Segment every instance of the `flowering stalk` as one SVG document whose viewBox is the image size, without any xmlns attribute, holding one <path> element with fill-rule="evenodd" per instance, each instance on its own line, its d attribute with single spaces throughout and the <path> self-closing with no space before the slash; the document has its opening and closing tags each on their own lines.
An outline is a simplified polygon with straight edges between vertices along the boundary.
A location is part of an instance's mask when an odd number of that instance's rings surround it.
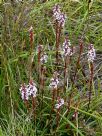
<svg viewBox="0 0 102 136">
<path fill-rule="evenodd" d="M 32 55 L 33 51 L 33 44 L 34 38 L 33 40 L 34 36 L 33 31 L 33 27 L 31 26 L 29 30 L 29 34 L 30 42 L 30 55 L 31 53 L 30 60 L 29 68 L 30 66 L 29 71 L 29 76 L 31 80 L 32 77 L 32 67 L 33 57 L 33 53 Z"/>
<path fill-rule="evenodd" d="M 29 106 L 28 101 L 29 97 L 29 93 L 27 89 L 27 87 L 24 82 L 21 86 L 20 90 L 19 88 L 20 91 L 22 100 L 24 100 L 25 105 L 28 111 L 29 111 Z"/>
<path fill-rule="evenodd" d="M 32 101 L 32 106 L 34 117 L 34 121 L 36 118 L 36 98 L 35 98 L 32 96 L 31 95 Z"/>
<path fill-rule="evenodd" d="M 29 92 L 29 96 L 31 96 L 32 102 L 32 108 L 34 116 L 34 121 L 36 118 L 36 96 L 37 90 L 36 85 L 31 79 L 29 82 L 28 88 Z"/>
<path fill-rule="evenodd" d="M 59 97 L 58 96 L 58 86 L 59 82 L 58 77 L 58 73 L 56 72 L 54 72 L 53 77 L 51 80 L 51 81 L 49 86 L 52 91 L 52 111 L 54 111 L 54 104 L 55 98 Z"/>
<path fill-rule="evenodd" d="M 33 27 L 31 26 L 29 30 L 30 43 L 30 47 L 32 51 L 33 49 Z"/>
<path fill-rule="evenodd" d="M 80 61 L 83 50 L 83 43 L 80 39 L 80 48 L 78 60 L 77 60 L 75 72 L 73 80 L 73 84 L 74 84 L 77 72 L 78 68 L 80 64 Z"/>
<path fill-rule="evenodd" d="M 65 23 L 66 16 L 62 13 L 61 14 L 60 7 L 59 5 L 55 5 L 53 9 L 53 14 L 56 24 L 55 22 L 56 32 L 56 61 L 57 65 L 59 61 L 58 55 L 59 57 L 59 47 L 61 35 L 61 29 L 64 27 Z"/>
<path fill-rule="evenodd" d="M 44 89 L 44 79 L 46 70 L 46 66 L 41 66 L 41 77 L 40 88 L 42 95 L 42 104 L 43 106 L 43 101 Z"/>
<path fill-rule="evenodd" d="M 55 104 L 55 108 L 57 109 L 56 118 L 56 122 L 57 128 L 59 125 L 59 121 L 60 115 L 59 117 L 60 109 L 60 108 L 63 104 L 64 106 L 64 99 L 62 99 L 59 97 L 58 96 L 57 101 L 59 103 Z"/>
<path fill-rule="evenodd" d="M 67 81 L 68 71 L 67 66 L 68 66 L 70 62 L 69 63 L 70 57 L 72 54 L 72 49 L 70 47 L 71 44 L 69 40 L 68 39 L 68 34 L 66 34 L 65 40 L 63 44 L 63 49 L 64 63 L 64 89 L 66 93 L 66 85 Z"/>
<path fill-rule="evenodd" d="M 92 86 L 93 78 L 94 70 L 94 66 L 93 62 L 96 56 L 96 53 L 93 45 L 91 44 L 90 43 L 88 50 L 88 55 L 87 53 L 89 65 L 90 67 L 89 66 L 90 71 L 90 75 L 89 86 L 89 97 L 88 110 L 90 105 L 91 100 Z"/>
<path fill-rule="evenodd" d="M 48 57 L 46 53 L 45 54 L 43 50 L 41 53 L 40 59 L 41 69 L 40 82 L 40 87 L 39 87 L 42 94 L 42 104 L 43 106 L 43 101 L 44 87 L 44 78 L 46 70 L 46 66 L 44 66 L 45 62 L 46 64 L 47 62 Z"/>
<path fill-rule="evenodd" d="M 39 45 L 37 51 L 38 49 L 37 53 L 38 51 L 38 67 L 39 79 L 39 85 L 41 81 L 41 72 L 42 74 L 41 69 L 41 56 L 43 49 L 43 45 Z M 40 86 L 39 89 L 40 91 Z"/>
</svg>

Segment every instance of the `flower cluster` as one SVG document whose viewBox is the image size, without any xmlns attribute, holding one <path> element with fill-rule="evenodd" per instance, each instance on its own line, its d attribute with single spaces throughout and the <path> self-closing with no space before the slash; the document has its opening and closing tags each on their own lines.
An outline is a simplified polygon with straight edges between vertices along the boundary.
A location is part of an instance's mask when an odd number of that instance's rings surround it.
<svg viewBox="0 0 102 136">
<path fill-rule="evenodd" d="M 21 88 L 19 89 L 21 94 L 21 98 L 24 100 L 28 100 L 30 96 L 35 97 L 36 97 L 37 90 L 36 85 L 32 80 L 29 82 L 29 85 L 26 85 L 25 83 L 21 85 Z"/>
<path fill-rule="evenodd" d="M 53 9 L 53 14 L 54 18 L 58 21 L 59 25 L 61 25 L 63 28 L 65 24 L 66 15 L 60 11 L 60 6 L 59 5 L 55 5 Z"/>
<path fill-rule="evenodd" d="M 96 54 L 93 44 L 90 44 L 88 50 L 88 55 L 87 53 L 88 60 L 89 62 L 93 62 L 96 56 Z"/>
<path fill-rule="evenodd" d="M 63 105 L 64 105 L 64 99 L 60 98 L 58 98 L 57 102 L 59 103 L 55 104 L 55 108 L 58 109 Z"/>
<path fill-rule="evenodd" d="M 29 94 L 26 84 L 25 83 L 21 85 L 20 89 L 19 89 L 21 94 L 21 98 L 24 100 L 28 100 L 29 98 Z"/>
<path fill-rule="evenodd" d="M 53 76 L 53 78 L 51 78 L 51 81 L 49 86 L 51 89 L 51 90 L 59 88 L 58 87 L 59 81 L 56 71 Z"/>
<path fill-rule="evenodd" d="M 72 54 L 72 49 L 70 47 L 71 45 L 70 40 L 69 40 L 65 38 L 65 40 L 63 44 L 63 53 L 65 57 L 67 56 L 71 56 Z"/>
<path fill-rule="evenodd" d="M 41 64 L 47 63 L 48 57 L 45 52 L 41 57 L 40 60 Z"/>
<path fill-rule="evenodd" d="M 37 97 L 36 96 L 37 90 L 36 85 L 32 80 L 28 83 L 30 84 L 27 86 L 29 94 L 29 96 Z"/>
</svg>

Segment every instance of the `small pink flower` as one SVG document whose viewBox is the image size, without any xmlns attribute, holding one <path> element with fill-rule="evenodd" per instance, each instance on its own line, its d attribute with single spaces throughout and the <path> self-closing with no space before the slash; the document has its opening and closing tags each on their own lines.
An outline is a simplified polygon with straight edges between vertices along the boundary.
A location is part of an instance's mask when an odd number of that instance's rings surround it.
<svg viewBox="0 0 102 136">
<path fill-rule="evenodd" d="M 56 20 L 57 20 L 60 26 L 64 27 L 65 23 L 66 15 L 60 11 L 60 6 L 59 5 L 55 5 L 53 9 L 53 15 L 55 19 Z"/>
<path fill-rule="evenodd" d="M 26 83 L 22 84 L 20 89 L 19 89 L 21 94 L 21 98 L 24 100 L 28 100 L 29 98 L 29 94 L 26 84 L 24 84 Z"/>
<path fill-rule="evenodd" d="M 42 64 L 47 63 L 48 57 L 45 52 L 41 57 L 40 60 Z"/>
<path fill-rule="evenodd" d="M 66 56 L 70 56 L 74 53 L 72 53 L 72 49 L 70 48 L 71 44 L 69 39 L 68 41 L 65 37 L 65 40 L 63 44 L 63 55 Z"/>
<path fill-rule="evenodd" d="M 55 108 L 58 109 L 63 105 L 64 105 L 64 99 L 60 98 L 58 98 L 57 103 L 56 105 L 55 103 Z"/>
<path fill-rule="evenodd" d="M 31 79 L 28 86 L 27 86 L 29 94 L 29 96 L 37 97 L 36 96 L 37 90 L 36 85 Z"/>
<path fill-rule="evenodd" d="M 87 53 L 88 60 L 89 62 L 93 62 L 96 56 L 96 53 L 93 45 L 91 43 L 88 48 L 88 55 Z"/>
<path fill-rule="evenodd" d="M 51 77 L 51 81 L 49 86 L 51 89 L 51 90 L 59 88 L 58 87 L 59 81 L 58 77 L 58 73 L 56 72 L 54 72 L 53 77 L 52 79 Z"/>
</svg>

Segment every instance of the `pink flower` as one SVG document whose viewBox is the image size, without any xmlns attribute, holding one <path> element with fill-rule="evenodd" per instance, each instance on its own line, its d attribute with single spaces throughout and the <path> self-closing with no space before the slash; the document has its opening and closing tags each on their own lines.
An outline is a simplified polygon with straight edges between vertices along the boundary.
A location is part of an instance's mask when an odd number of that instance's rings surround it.
<svg viewBox="0 0 102 136">
<path fill-rule="evenodd" d="M 87 53 L 88 60 L 89 62 L 93 62 L 96 56 L 96 53 L 93 45 L 91 43 L 88 48 L 88 55 Z"/>
<path fill-rule="evenodd" d="M 64 105 L 64 99 L 60 98 L 58 98 L 57 102 L 59 103 L 55 104 L 55 108 L 58 109 L 63 105 Z"/>
<path fill-rule="evenodd" d="M 55 19 L 56 20 L 57 20 L 60 26 L 64 27 L 65 23 L 66 15 L 60 11 L 60 6 L 59 5 L 55 5 L 53 9 L 53 15 Z"/>
<path fill-rule="evenodd" d="M 69 39 L 68 41 L 65 37 L 65 40 L 63 44 L 63 55 L 66 56 L 71 56 L 72 54 L 72 49 L 70 48 L 71 44 Z"/>
<path fill-rule="evenodd" d="M 53 77 L 52 79 L 51 77 L 51 81 L 49 86 L 51 89 L 51 90 L 59 88 L 58 87 L 59 81 L 58 77 L 58 73 L 56 72 L 54 72 Z"/>
<path fill-rule="evenodd" d="M 37 90 L 36 85 L 31 79 L 28 86 L 27 86 L 29 94 L 29 96 L 37 97 L 36 96 Z"/>
<path fill-rule="evenodd" d="M 21 94 L 21 98 L 24 100 L 28 100 L 29 98 L 29 94 L 26 84 L 24 84 L 26 83 L 22 84 L 20 89 L 19 89 Z"/>
</svg>

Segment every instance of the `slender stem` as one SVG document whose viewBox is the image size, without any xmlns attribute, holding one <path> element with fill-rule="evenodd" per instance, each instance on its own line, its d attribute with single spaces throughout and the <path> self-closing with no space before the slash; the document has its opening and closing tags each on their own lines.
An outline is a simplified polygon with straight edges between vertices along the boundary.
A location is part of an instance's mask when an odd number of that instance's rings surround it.
<svg viewBox="0 0 102 136">
<path fill-rule="evenodd" d="M 30 64 L 29 68 L 30 66 L 29 73 L 29 77 L 31 80 L 32 76 L 32 63 L 33 53 L 32 55 L 33 51 L 33 41 L 34 41 L 33 37 L 34 39 L 33 34 L 33 30 L 30 30 L 30 36 L 29 34 L 30 38 L 30 56 L 31 54 L 30 59 Z"/>
<path fill-rule="evenodd" d="M 58 21 L 56 21 L 56 64 L 58 61 L 58 46 L 59 48 L 58 41 Z"/>
<path fill-rule="evenodd" d="M 60 109 L 60 108 L 57 109 L 56 118 L 56 124 L 58 129 L 59 124 L 59 120 L 60 116 L 59 117 Z"/>
<path fill-rule="evenodd" d="M 54 111 L 54 107 L 55 97 L 56 89 L 53 89 L 52 92 L 52 111 Z"/>
<path fill-rule="evenodd" d="M 41 77 L 40 88 L 42 95 L 42 107 L 43 105 L 43 101 L 44 89 L 44 76 L 45 72 L 45 68 L 42 64 L 41 69 Z"/>
<path fill-rule="evenodd" d="M 34 122 L 36 118 L 36 98 L 32 96 L 32 107 L 34 118 Z"/>
<path fill-rule="evenodd" d="M 61 28 L 62 28 L 60 24 L 60 27 L 57 21 L 56 22 L 56 62 L 58 66 L 59 62 L 59 55 L 58 57 L 59 53 L 59 47 L 61 34 Z"/>
<path fill-rule="evenodd" d="M 88 109 L 89 111 L 91 100 L 92 88 L 93 75 L 93 69 L 94 67 L 92 62 L 90 62 L 90 74 L 89 87 L 89 98 Z"/>
<path fill-rule="evenodd" d="M 83 44 L 84 43 L 80 42 L 80 48 L 78 60 L 77 60 L 75 72 L 74 79 L 73 79 L 75 83 L 76 73 L 77 75 L 77 70 L 79 66 L 81 57 L 81 55 L 83 51 Z"/>
</svg>

